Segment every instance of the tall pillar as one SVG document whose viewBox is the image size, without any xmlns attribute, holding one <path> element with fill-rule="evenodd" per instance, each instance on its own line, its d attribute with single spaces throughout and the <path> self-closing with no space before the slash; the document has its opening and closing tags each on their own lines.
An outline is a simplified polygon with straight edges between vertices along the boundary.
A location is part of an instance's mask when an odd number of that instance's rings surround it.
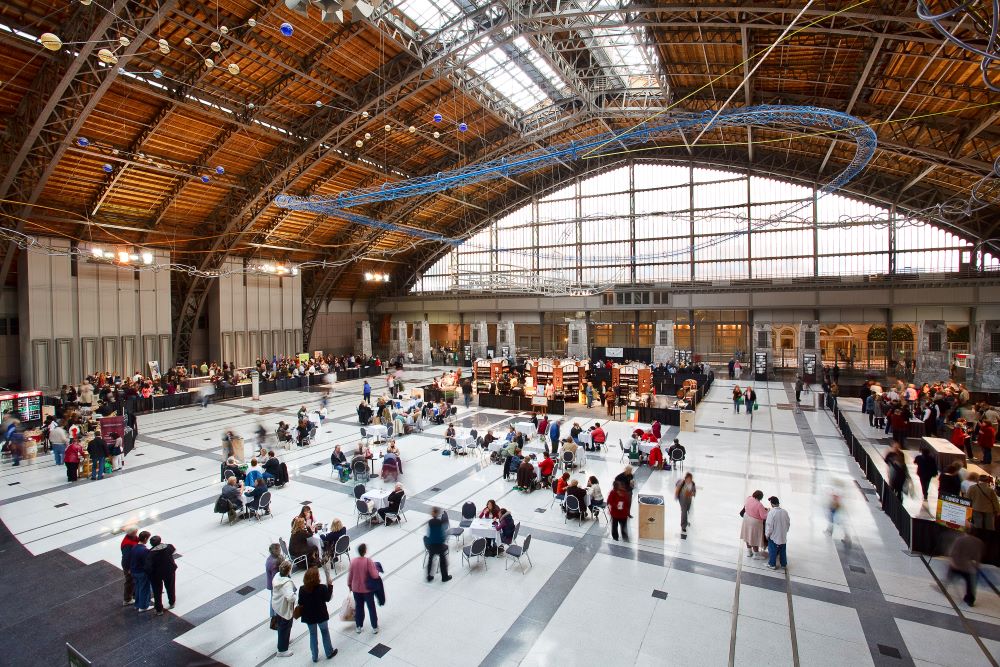
<svg viewBox="0 0 1000 667">
<path fill-rule="evenodd" d="M 578 319 L 569 320 L 568 327 L 568 346 L 567 351 L 569 356 L 581 359 L 585 359 L 589 358 L 589 353 L 587 341 L 587 337 L 588 333 L 586 320 Z"/>
<path fill-rule="evenodd" d="M 362 356 L 366 358 L 372 356 L 371 324 L 370 320 L 361 320 L 356 322 L 355 331 L 355 340 L 354 349 L 359 351 Z"/>
<path fill-rule="evenodd" d="M 389 347 L 390 357 L 394 358 L 401 354 L 405 357 L 408 351 L 407 323 L 404 321 L 393 321 L 391 327 L 390 342 Z"/>
<path fill-rule="evenodd" d="M 799 347 L 798 356 L 799 372 L 806 382 L 815 382 L 821 371 L 820 338 L 819 323 L 815 321 L 801 321 L 799 329 Z"/>
<path fill-rule="evenodd" d="M 429 323 L 426 319 L 413 322 L 413 336 L 410 342 L 410 350 L 414 356 L 414 362 L 418 363 L 427 364 L 432 363 L 430 352 L 430 342 Z"/>
<path fill-rule="evenodd" d="M 499 357 L 513 359 L 516 357 L 516 346 L 515 325 L 512 320 L 503 320 L 498 322 L 497 327 L 497 354 Z"/>
<path fill-rule="evenodd" d="M 488 326 L 485 320 L 476 320 L 471 327 L 471 338 L 472 354 L 474 359 L 486 358 L 488 345 Z"/>
<path fill-rule="evenodd" d="M 674 360 L 674 352 L 675 348 L 674 337 L 674 322 L 671 320 L 658 320 L 655 322 L 654 343 L 652 359 L 654 364 L 667 363 Z"/>
<path fill-rule="evenodd" d="M 919 323 L 916 347 L 916 371 L 914 380 L 918 385 L 925 382 L 932 383 L 949 377 L 949 357 L 947 349 L 947 326 L 943 320 L 924 320 Z"/>
<path fill-rule="evenodd" d="M 967 384 L 973 391 L 988 392 L 1000 391 L 1000 355 L 992 351 L 1000 348 L 1000 320 L 989 320 L 976 323 L 975 343 L 972 349 L 974 354 L 974 371 L 970 379 L 967 373 Z M 994 337 L 997 337 L 997 345 L 994 345 Z"/>
<path fill-rule="evenodd" d="M 753 324 L 753 336 L 752 345 L 753 353 L 751 359 L 753 376 L 755 381 L 765 381 L 773 375 L 773 329 L 770 322 L 762 322 Z"/>
</svg>

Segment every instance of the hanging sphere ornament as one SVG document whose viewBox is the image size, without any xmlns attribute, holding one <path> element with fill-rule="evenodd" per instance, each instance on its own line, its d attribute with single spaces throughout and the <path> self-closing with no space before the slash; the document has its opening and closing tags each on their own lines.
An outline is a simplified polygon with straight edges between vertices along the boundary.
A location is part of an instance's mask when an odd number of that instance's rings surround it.
<svg viewBox="0 0 1000 667">
<path fill-rule="evenodd" d="M 440 138 L 440 132 L 436 131 L 433 133 L 433 137 L 436 139 Z"/>
<path fill-rule="evenodd" d="M 387 124 L 384 127 L 385 132 L 390 132 L 392 128 L 391 125 Z"/>
<path fill-rule="evenodd" d="M 252 28 L 253 28 L 257 26 L 257 22 L 255 19 L 251 18 L 247 20 L 247 25 Z"/>
<path fill-rule="evenodd" d="M 162 78 L 163 74 L 161 70 L 157 69 L 153 71 L 153 74 L 156 79 Z"/>
<path fill-rule="evenodd" d="M 206 58 L 204 61 L 205 66 L 208 70 L 214 68 L 215 64 L 214 60 L 210 58 Z"/>
<path fill-rule="evenodd" d="M 129 38 L 125 36 L 121 36 L 118 41 L 121 46 L 123 47 L 127 47 L 131 43 Z"/>
<path fill-rule="evenodd" d="M 438 113 L 435 113 L 433 117 L 433 122 L 438 123 L 442 122 L 443 118 L 442 114 Z"/>
<path fill-rule="evenodd" d="M 90 145 L 90 140 L 85 137 L 78 137 L 76 142 L 79 147 L 85 148 Z"/>
<path fill-rule="evenodd" d="M 316 108 L 320 108 L 324 105 L 323 104 L 322 100 L 316 100 L 315 103 L 314 102 Z"/>
<path fill-rule="evenodd" d="M 39 41 L 44 48 L 53 51 L 58 51 L 62 46 L 61 38 L 54 34 L 49 32 L 45 32 L 39 37 Z"/>
<path fill-rule="evenodd" d="M 367 119 L 369 116 L 369 112 L 365 111 L 363 111 L 361 115 L 361 116 L 363 119 Z"/>
<path fill-rule="evenodd" d="M 458 128 L 460 132 L 465 132 L 469 129 L 466 123 L 463 122 L 459 124 Z"/>
<path fill-rule="evenodd" d="M 80 4 L 84 6 L 90 6 L 92 2 L 92 0 L 79 0 Z"/>
<path fill-rule="evenodd" d="M 355 142 L 355 146 L 360 149 L 361 148 L 363 147 L 363 141 L 359 139 Z"/>
<path fill-rule="evenodd" d="M 193 45 L 193 40 L 189 37 L 185 37 L 183 41 L 185 45 L 189 47 Z"/>
<path fill-rule="evenodd" d="M 220 176 L 224 174 L 225 170 L 223 166 L 217 166 L 215 169 L 215 173 Z"/>
<path fill-rule="evenodd" d="M 280 33 L 286 37 L 290 37 L 293 35 L 294 29 L 292 25 L 287 22 L 283 22 L 280 27 Z"/>
<path fill-rule="evenodd" d="M 211 179 L 208 175 L 202 175 L 201 178 L 201 182 L 205 184 L 209 183 Z"/>
<path fill-rule="evenodd" d="M 166 39 L 158 39 L 158 49 L 161 54 L 166 55 L 170 53 L 170 46 Z"/>
<path fill-rule="evenodd" d="M 235 63 L 230 63 L 227 68 L 230 74 L 235 76 L 240 74 L 240 66 Z"/>
<path fill-rule="evenodd" d="M 109 174 L 113 172 L 113 168 L 111 164 L 106 163 L 101 167 L 104 172 Z"/>
<path fill-rule="evenodd" d="M 365 133 L 364 138 L 366 140 L 370 140 L 372 135 L 369 133 Z"/>
<path fill-rule="evenodd" d="M 224 35 L 228 35 L 230 29 L 226 26 L 221 26 L 219 29 L 221 34 Z"/>
<path fill-rule="evenodd" d="M 98 57 L 103 63 L 108 64 L 116 64 L 118 60 L 117 56 L 113 52 L 106 48 L 105 48 L 98 51 Z"/>
<path fill-rule="evenodd" d="M 409 133 L 415 133 L 416 129 L 416 127 L 411 125 L 408 129 Z"/>
<path fill-rule="evenodd" d="M 220 43 L 216 41 L 213 41 L 210 46 L 211 51 L 216 52 L 216 53 L 221 52 L 221 48 L 222 48 Z"/>
</svg>

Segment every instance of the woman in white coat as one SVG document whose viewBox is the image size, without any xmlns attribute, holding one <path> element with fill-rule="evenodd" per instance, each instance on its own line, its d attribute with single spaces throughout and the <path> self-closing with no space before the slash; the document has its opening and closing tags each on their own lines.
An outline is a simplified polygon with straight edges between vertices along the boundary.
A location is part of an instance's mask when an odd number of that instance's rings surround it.
<svg viewBox="0 0 1000 667">
<path fill-rule="evenodd" d="M 293 622 L 293 613 L 297 598 L 295 585 L 291 578 L 291 562 L 286 560 L 279 565 L 278 575 L 273 579 L 272 594 L 272 608 L 275 613 L 278 634 L 277 645 L 277 657 L 287 657 L 294 654 L 289 649 L 290 638 Z"/>
</svg>

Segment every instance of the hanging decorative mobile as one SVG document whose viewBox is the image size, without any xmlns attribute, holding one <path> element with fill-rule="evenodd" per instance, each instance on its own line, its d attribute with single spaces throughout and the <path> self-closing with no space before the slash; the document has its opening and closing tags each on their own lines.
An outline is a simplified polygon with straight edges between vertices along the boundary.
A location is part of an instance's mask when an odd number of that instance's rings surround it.
<svg viewBox="0 0 1000 667">
<path fill-rule="evenodd" d="M 109 174 L 113 172 L 113 167 L 111 164 L 105 163 L 102 167 L 102 168 L 104 172 Z"/>
<path fill-rule="evenodd" d="M 283 36 L 287 37 L 291 37 L 294 33 L 294 29 L 292 25 L 287 22 L 283 22 L 280 26 L 280 31 Z"/>
<path fill-rule="evenodd" d="M 215 169 L 215 173 L 220 176 L 224 174 L 225 170 L 223 166 L 217 166 Z"/>
<path fill-rule="evenodd" d="M 44 48 L 53 51 L 58 51 L 62 46 L 61 38 L 52 33 L 46 32 L 39 37 L 39 41 Z"/>
</svg>

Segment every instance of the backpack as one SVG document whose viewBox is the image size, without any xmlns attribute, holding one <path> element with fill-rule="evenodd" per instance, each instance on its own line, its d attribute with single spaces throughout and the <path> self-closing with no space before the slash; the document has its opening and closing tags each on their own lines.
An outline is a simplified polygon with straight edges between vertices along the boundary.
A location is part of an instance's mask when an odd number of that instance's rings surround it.
<svg viewBox="0 0 1000 667">
<path fill-rule="evenodd" d="M 351 471 L 346 467 L 342 467 L 339 471 L 339 477 L 341 482 L 346 482 L 350 479 Z"/>
</svg>

